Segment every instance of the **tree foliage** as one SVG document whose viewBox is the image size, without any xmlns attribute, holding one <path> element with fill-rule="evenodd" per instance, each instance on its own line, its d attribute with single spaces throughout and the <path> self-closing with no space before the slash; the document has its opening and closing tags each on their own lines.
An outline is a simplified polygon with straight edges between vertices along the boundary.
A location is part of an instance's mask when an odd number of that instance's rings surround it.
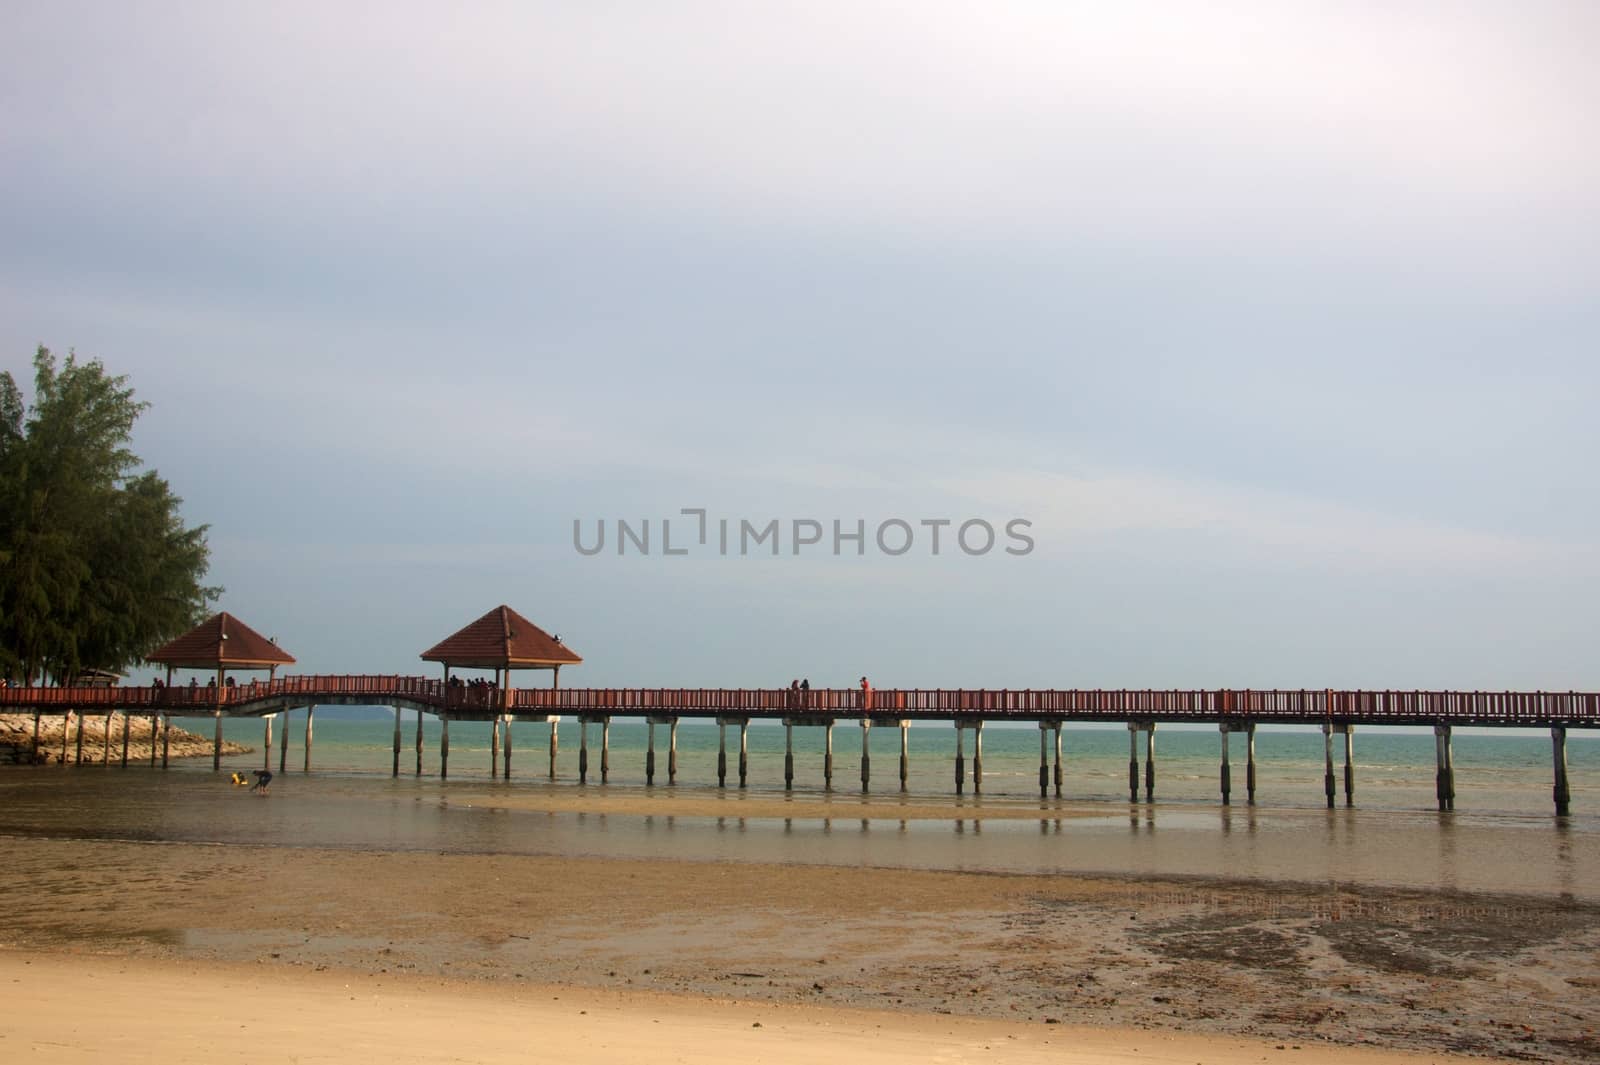
<svg viewBox="0 0 1600 1065">
<path fill-rule="evenodd" d="M 185 528 L 179 512 L 181 501 L 154 471 L 139 472 L 140 462 L 130 448 L 132 427 L 147 404 L 137 401 L 126 377 L 109 375 L 98 359 L 80 363 L 72 353 L 60 361 L 42 346 L 34 358 L 35 382 L 31 409 L 10 372 L 0 373 L 0 671 L 30 680 L 41 672 L 64 682 L 85 668 L 124 669 L 158 645 L 196 624 L 221 590 L 202 584 L 208 567 L 207 527 Z"/>
</svg>

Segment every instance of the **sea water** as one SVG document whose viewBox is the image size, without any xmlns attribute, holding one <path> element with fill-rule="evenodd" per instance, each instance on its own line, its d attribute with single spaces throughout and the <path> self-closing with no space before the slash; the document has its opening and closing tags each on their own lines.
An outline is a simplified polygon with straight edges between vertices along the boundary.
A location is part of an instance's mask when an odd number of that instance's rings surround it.
<svg viewBox="0 0 1600 1065">
<path fill-rule="evenodd" d="M 1556 819 L 1550 805 L 1550 739 L 1540 736 L 1456 735 L 1457 810 L 1441 814 L 1433 798 L 1433 736 L 1374 730 L 1356 732 L 1356 806 L 1324 809 L 1322 734 L 1289 730 L 1258 730 L 1258 802 L 1245 805 L 1243 737 L 1233 737 L 1234 805 L 1222 806 L 1218 792 L 1219 732 L 1158 730 L 1155 803 L 1142 802 L 1143 736 L 1139 738 L 1141 802 L 1128 801 L 1126 730 L 1067 727 L 1064 797 L 1038 796 L 1039 730 L 986 727 L 983 794 L 972 794 L 969 732 L 966 794 L 954 795 L 954 728 L 918 723 L 910 731 L 911 774 L 906 795 L 898 786 L 899 729 L 872 729 L 872 792 L 860 791 L 860 727 L 836 726 L 834 788 L 823 789 L 821 729 L 795 728 L 795 790 L 783 788 L 784 729 L 752 724 L 748 789 L 737 789 L 737 728 L 728 729 L 729 785 L 715 784 L 719 727 L 694 721 L 679 725 L 679 782 L 666 786 L 666 727 L 657 726 L 657 785 L 644 786 L 645 723 L 613 720 L 610 783 L 599 785 L 599 728 L 590 725 L 590 783 L 577 784 L 576 722 L 561 724 L 556 780 L 549 779 L 549 726 L 542 722 L 515 725 L 512 780 L 490 780 L 488 723 L 456 723 L 451 731 L 450 778 L 438 778 L 438 722 L 423 718 L 424 774 L 416 775 L 415 714 L 405 714 L 400 776 L 393 778 L 393 720 L 346 720 L 323 711 L 316 719 L 311 773 L 302 771 L 304 712 L 294 714 L 287 769 L 264 798 L 229 784 L 229 771 L 261 767 L 263 722 L 226 719 L 224 735 L 258 749 L 224 759 L 223 773 L 212 773 L 209 757 L 172 762 L 174 768 L 20 767 L 0 772 L 0 837 L 124 840 L 145 843 L 380 851 L 853 865 L 1002 874 L 1106 874 L 1135 880 L 1196 877 L 1600 898 L 1600 795 L 1594 770 L 1600 745 L 1587 736 L 1570 742 L 1574 816 Z M 675 811 L 672 794 L 694 799 L 694 817 Z M 284 730 L 278 717 L 271 762 L 276 773 Z M 208 735 L 213 719 L 193 719 L 183 726 Z M 582 798 L 593 794 L 597 809 L 583 811 Z"/>
</svg>

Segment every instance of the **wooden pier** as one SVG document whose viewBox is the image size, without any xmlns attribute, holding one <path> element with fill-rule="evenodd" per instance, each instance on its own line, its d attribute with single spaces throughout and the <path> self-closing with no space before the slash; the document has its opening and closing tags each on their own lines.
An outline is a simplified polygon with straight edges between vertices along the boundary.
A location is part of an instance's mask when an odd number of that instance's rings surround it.
<svg viewBox="0 0 1600 1065">
<path fill-rule="evenodd" d="M 737 728 L 737 784 L 749 785 L 748 726 L 752 720 L 780 721 L 786 730 L 785 788 L 794 784 L 793 732 L 796 727 L 824 730 L 824 786 L 833 788 L 832 730 L 839 722 L 860 725 L 862 744 L 860 789 L 871 789 L 871 729 L 899 728 L 899 789 L 907 788 L 910 724 L 943 722 L 956 728 L 954 793 L 983 793 L 982 735 L 985 723 L 1028 722 L 1040 728 L 1039 795 L 1062 794 L 1064 779 L 1063 723 L 1117 724 L 1129 729 L 1129 801 L 1154 802 L 1156 790 L 1156 733 L 1162 723 L 1203 723 L 1217 726 L 1221 735 L 1220 793 L 1223 804 L 1233 801 L 1231 735 L 1244 733 L 1246 802 L 1256 801 L 1255 731 L 1262 723 L 1316 726 L 1324 735 L 1324 792 L 1328 805 L 1354 805 L 1356 727 L 1421 726 L 1433 728 L 1436 741 L 1436 791 L 1439 810 L 1452 811 L 1457 797 L 1451 731 L 1460 726 L 1549 729 L 1552 741 L 1554 807 L 1559 816 L 1571 813 L 1566 741 L 1569 729 L 1600 728 L 1600 693 L 1292 690 L 877 689 L 866 708 L 857 689 L 734 689 L 720 688 L 532 688 L 470 687 L 430 678 L 392 675 L 282 676 L 222 687 L 0 688 L 0 711 L 15 713 L 148 716 L 159 721 L 163 737 L 171 717 L 214 715 L 220 717 L 265 717 L 265 766 L 270 768 L 273 716 L 305 708 L 304 766 L 311 769 L 313 707 L 321 705 L 387 705 L 396 711 L 393 772 L 399 775 L 403 711 L 416 712 L 415 768 L 424 771 L 423 712 L 441 717 L 440 776 L 447 776 L 451 722 L 491 723 L 491 774 L 510 780 L 513 764 L 510 722 L 534 719 L 550 723 L 549 777 L 556 778 L 558 721 L 568 714 L 579 721 L 579 783 L 589 779 L 589 727 L 599 726 L 601 782 L 610 776 L 609 725 L 613 717 L 641 717 L 650 727 L 644 774 L 649 785 L 657 782 L 656 726 L 666 729 L 666 784 L 677 779 L 677 726 L 681 719 L 702 719 L 719 726 L 718 782 L 729 783 L 729 726 Z M 286 725 L 279 733 L 279 771 L 286 768 L 291 738 Z"/>
</svg>

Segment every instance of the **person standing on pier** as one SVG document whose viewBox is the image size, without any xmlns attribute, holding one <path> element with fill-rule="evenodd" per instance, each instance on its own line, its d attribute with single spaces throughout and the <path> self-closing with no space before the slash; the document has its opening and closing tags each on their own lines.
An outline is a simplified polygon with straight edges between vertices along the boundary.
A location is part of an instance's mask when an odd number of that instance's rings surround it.
<svg viewBox="0 0 1600 1065">
<path fill-rule="evenodd" d="M 859 681 L 861 692 L 861 709 L 864 715 L 871 712 L 872 708 L 872 688 L 867 678 L 863 675 Z"/>
<path fill-rule="evenodd" d="M 800 696 L 802 707 L 809 708 L 809 695 L 810 687 L 808 678 L 803 678 L 800 683 Z"/>
</svg>

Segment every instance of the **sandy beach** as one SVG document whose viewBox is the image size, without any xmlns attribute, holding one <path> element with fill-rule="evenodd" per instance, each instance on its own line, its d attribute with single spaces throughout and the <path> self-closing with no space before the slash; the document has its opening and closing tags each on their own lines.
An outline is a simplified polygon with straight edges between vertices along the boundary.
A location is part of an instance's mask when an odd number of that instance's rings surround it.
<svg viewBox="0 0 1600 1065">
<path fill-rule="evenodd" d="M 1083 1027 L 1046 1028 L 980 1019 L 941 1017 L 937 1021 L 882 1011 L 695 999 L 657 993 L 546 986 L 489 987 L 460 981 L 335 972 L 266 975 L 249 965 L 177 965 L 124 958 L 0 953 L 0 983 L 7 988 L 8 1022 L 0 1037 L 0 1051 L 43 1063 L 100 1060 L 206 1065 L 233 1053 L 306 1063 L 380 1059 L 399 1063 L 560 1061 L 577 1063 L 629 1061 L 797 1063 L 836 1059 L 877 1064 L 982 1061 L 1081 1063 L 1136 1061 L 1164 1065 L 1271 1061 L 1276 1057 L 1308 1065 L 1339 1062 L 1392 1065 L 1445 1060 L 1435 1056 L 1162 1032 L 1139 1032 Z"/>
<path fill-rule="evenodd" d="M 843 1051 L 866 1060 L 967 1060 L 1002 1038 L 1011 1061 L 1071 1049 L 1087 1060 L 1257 1061 L 1283 1051 L 1346 1061 L 1350 1049 L 1456 1055 L 1581 1062 L 1600 1054 L 1600 905 L 1585 899 L 1200 877 L 1050 876 L 746 862 L 421 852 L 11 836 L 0 878 L 6 972 L 40 1002 L 10 1038 L 48 1042 L 74 1026 L 83 1034 L 49 1052 L 65 1055 L 123 1036 L 179 1062 L 211 1045 L 214 1025 L 249 1041 L 293 1033 L 308 1041 L 304 1060 L 333 1060 L 380 1046 L 397 1060 L 492 1060 L 526 1051 L 528 1026 L 510 1022 L 525 1009 L 564 1060 L 628 1056 L 628 1038 L 690 1058 L 787 1060 L 772 1034 L 795 1032 L 795 1060 Z M 610 797 L 611 816 L 695 812 L 705 798 Z M 603 1049 L 574 1007 L 617 1016 Z M 128 1024 L 100 1021 L 125 995 Z M 872 1058 L 848 1046 L 871 1035 Z M 429 1009 L 409 1009 L 406 996 L 425 996 Z"/>
</svg>

